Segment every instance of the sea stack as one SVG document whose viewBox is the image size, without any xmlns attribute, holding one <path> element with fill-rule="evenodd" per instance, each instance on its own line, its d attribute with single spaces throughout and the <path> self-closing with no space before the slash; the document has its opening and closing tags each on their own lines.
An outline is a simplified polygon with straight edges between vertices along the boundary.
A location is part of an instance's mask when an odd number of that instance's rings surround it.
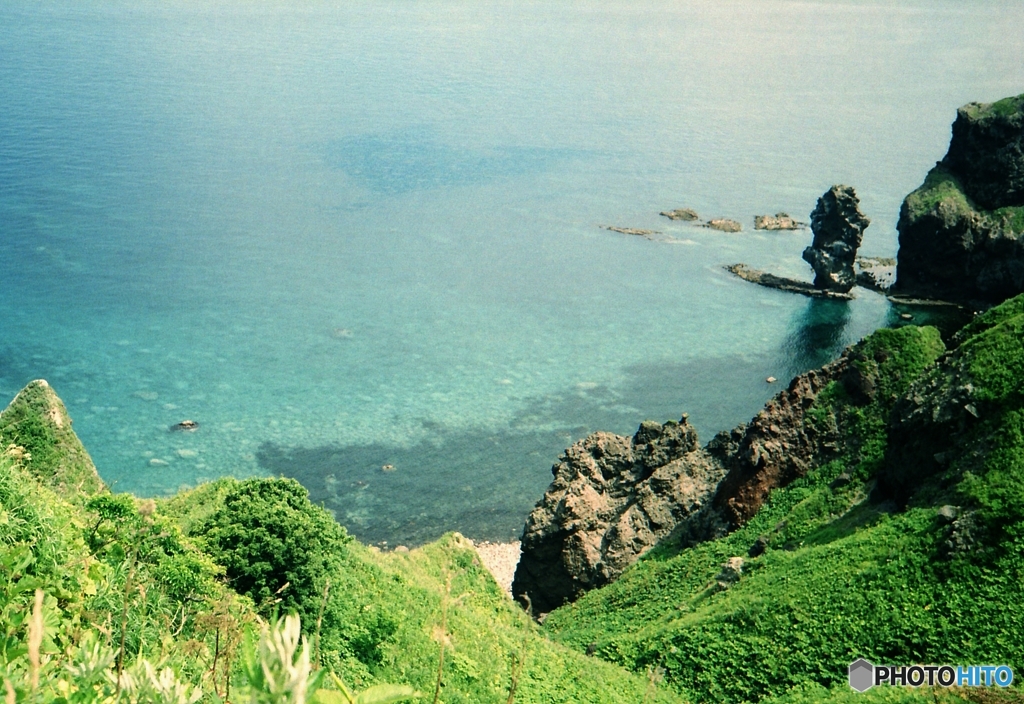
<svg viewBox="0 0 1024 704">
<path fill-rule="evenodd" d="M 812 243 L 803 253 L 803 259 L 811 265 L 815 272 L 814 286 L 819 289 L 847 293 L 856 285 L 855 263 L 857 250 L 861 244 L 863 233 L 871 221 L 859 211 L 859 201 L 853 188 L 841 185 L 835 185 L 821 197 L 811 215 Z"/>
</svg>

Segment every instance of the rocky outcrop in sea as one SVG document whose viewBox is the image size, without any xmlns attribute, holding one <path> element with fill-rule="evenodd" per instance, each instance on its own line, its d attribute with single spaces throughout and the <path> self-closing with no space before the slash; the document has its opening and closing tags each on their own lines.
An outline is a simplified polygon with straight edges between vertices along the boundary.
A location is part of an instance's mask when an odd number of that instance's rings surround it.
<svg viewBox="0 0 1024 704">
<path fill-rule="evenodd" d="M 989 104 L 971 103 L 960 108 L 952 127 L 952 136 L 947 155 L 929 172 L 923 185 L 907 196 L 901 208 L 898 225 L 899 251 L 894 294 L 984 304 L 996 303 L 1024 291 L 1024 94 Z"/>
<path fill-rule="evenodd" d="M 811 215 L 812 243 L 803 253 L 803 259 L 811 265 L 815 272 L 814 286 L 819 289 L 847 293 L 856 285 L 855 263 L 857 250 L 861 243 L 864 231 L 871 221 L 859 210 L 859 201 L 853 188 L 841 185 L 836 185 L 820 197 Z"/>
<path fill-rule="evenodd" d="M 796 220 L 786 213 L 780 212 L 773 215 L 761 215 L 755 216 L 754 223 L 755 230 L 766 230 L 770 231 L 787 230 L 796 230 L 806 228 L 808 224 Z"/>
</svg>

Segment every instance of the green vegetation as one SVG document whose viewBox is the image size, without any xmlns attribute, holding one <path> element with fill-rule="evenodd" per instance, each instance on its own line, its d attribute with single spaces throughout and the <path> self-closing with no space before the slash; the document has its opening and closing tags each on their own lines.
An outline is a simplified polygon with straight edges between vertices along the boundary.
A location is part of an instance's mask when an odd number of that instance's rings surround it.
<svg viewBox="0 0 1024 704">
<path fill-rule="evenodd" d="M 1019 234 L 1024 233 L 1024 206 L 1008 206 L 992 211 L 991 216 L 996 222 L 1002 223 L 1004 227 L 1014 234 Z"/>
<path fill-rule="evenodd" d="M 934 328 L 880 330 L 850 350 L 850 372 L 818 394 L 804 422 L 838 439 L 829 460 L 773 494 L 749 523 L 725 537 L 685 549 L 665 542 L 616 581 L 550 614 L 541 628 L 501 591 L 468 541 L 455 533 L 413 551 L 384 553 L 357 543 L 292 480 L 222 479 L 158 502 L 108 492 L 99 482 L 52 390 L 35 382 L 0 417 L 0 693 L 17 702 L 303 702 L 368 704 L 412 699 L 455 703 L 650 702 L 915 702 L 1020 701 L 1020 692 L 882 688 L 855 695 L 845 683 L 846 666 L 860 656 L 878 663 L 1007 664 L 1024 673 L 1019 640 L 1024 624 L 1024 296 L 981 315 L 955 337 L 948 354 Z M 903 512 L 879 495 L 875 479 L 891 460 L 890 415 L 901 399 L 943 399 L 968 386 L 975 421 L 956 431 L 957 457 L 925 477 Z M 746 555 L 739 581 L 723 584 L 717 576 L 727 559 Z M 747 553 L 755 543 L 766 549 L 754 558 Z"/>
<path fill-rule="evenodd" d="M 938 163 L 927 175 L 923 184 L 905 198 L 905 206 L 911 219 L 915 220 L 932 211 L 941 203 L 956 213 L 969 213 L 976 210 L 964 192 L 962 186 L 957 178 L 942 165 Z"/>
<path fill-rule="evenodd" d="M 923 184 L 905 198 L 906 215 L 913 221 L 936 210 L 941 203 L 949 215 L 957 214 L 966 216 L 975 213 L 1014 234 L 1024 234 L 1024 206 L 1009 206 L 990 211 L 977 208 L 965 193 L 959 179 L 942 164 L 938 164 L 929 171 Z"/>
<path fill-rule="evenodd" d="M 21 459 L 43 483 L 70 499 L 80 501 L 85 496 L 101 490 L 103 485 L 90 457 L 71 428 L 72 423 L 62 402 L 45 381 L 33 381 L 23 389 L 0 416 L 0 449 L 14 445 L 26 454 Z"/>
<path fill-rule="evenodd" d="M 10 685 L 18 702 L 186 702 L 193 701 L 362 703 L 405 701 L 411 691 L 439 692 L 439 703 L 680 702 L 677 694 L 652 686 L 647 675 L 635 675 L 552 642 L 499 588 L 468 542 L 456 534 L 409 553 L 383 554 L 357 543 L 293 481 L 279 479 L 219 480 L 159 503 L 101 491 L 88 495 L 76 483 L 57 481 L 62 493 L 49 489 L 54 467 L 68 467 L 63 451 L 70 444 L 55 431 L 49 405 L 18 412 L 20 427 L 34 427 L 32 458 L 24 447 L 10 443 L 0 459 L 0 680 Z M 280 612 L 301 614 L 306 646 L 300 645 L 298 619 L 267 628 Z"/>
<path fill-rule="evenodd" d="M 989 114 L 1003 117 L 1015 114 L 1024 108 L 1024 94 L 1004 98 L 993 103 L 979 104 L 972 104 L 968 107 L 971 117 L 983 117 Z"/>
</svg>

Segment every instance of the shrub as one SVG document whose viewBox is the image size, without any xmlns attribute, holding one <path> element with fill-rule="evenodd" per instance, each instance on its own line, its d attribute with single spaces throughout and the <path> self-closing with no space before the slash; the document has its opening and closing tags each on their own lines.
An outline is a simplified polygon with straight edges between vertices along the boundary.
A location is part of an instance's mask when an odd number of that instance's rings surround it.
<svg viewBox="0 0 1024 704">
<path fill-rule="evenodd" d="M 241 482 L 227 494 L 221 507 L 193 530 L 203 538 L 213 558 L 224 567 L 233 589 L 252 598 L 258 608 L 268 611 L 277 605 L 283 613 L 298 613 L 306 624 L 316 624 L 326 581 L 338 566 L 346 544 L 352 539 L 327 511 L 310 503 L 306 489 L 293 479 L 252 479 Z"/>
</svg>

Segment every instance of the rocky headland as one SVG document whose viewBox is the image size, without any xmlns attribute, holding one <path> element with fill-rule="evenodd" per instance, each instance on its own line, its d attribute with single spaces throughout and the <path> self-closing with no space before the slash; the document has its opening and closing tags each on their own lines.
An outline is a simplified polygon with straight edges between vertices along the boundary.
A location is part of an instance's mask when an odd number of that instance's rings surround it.
<svg viewBox="0 0 1024 704">
<path fill-rule="evenodd" d="M 591 589 L 612 582 L 641 555 L 671 533 L 682 520 L 697 513 L 711 497 L 717 483 L 725 474 L 723 465 L 698 445 L 697 433 L 684 416 L 679 422 L 644 422 L 632 438 L 599 431 L 569 447 L 552 468 L 554 478 L 546 493 L 528 518 L 522 536 L 522 553 L 512 587 L 514 597 L 529 596 L 535 613 L 545 613 Z"/>
<path fill-rule="evenodd" d="M 898 225 L 899 249 L 896 282 L 892 292 L 905 296 L 968 302 L 980 307 L 996 303 L 1024 291 L 1024 94 L 987 104 L 971 103 L 960 108 L 952 127 L 952 136 L 947 155 L 929 172 L 922 186 L 907 196 L 901 208 Z"/>
<path fill-rule="evenodd" d="M 569 447 L 552 469 L 554 480 L 525 523 L 522 539 L 522 555 L 513 584 L 513 596 L 529 596 L 537 613 L 547 612 L 591 589 L 608 584 L 656 544 L 671 535 L 677 543 L 691 544 L 717 537 L 747 522 L 761 507 L 775 488 L 784 486 L 837 455 L 840 445 L 838 426 L 807 421 L 821 391 L 838 382 L 850 397 L 867 403 L 876 396 L 878 357 L 886 362 L 888 353 L 861 345 L 848 349 L 838 361 L 795 377 L 786 389 L 774 396 L 750 422 L 717 435 L 701 449 L 696 432 L 684 416 L 678 423 L 644 422 L 632 438 L 603 432 L 595 433 Z M 861 363 L 870 354 L 870 365 Z"/>
</svg>

